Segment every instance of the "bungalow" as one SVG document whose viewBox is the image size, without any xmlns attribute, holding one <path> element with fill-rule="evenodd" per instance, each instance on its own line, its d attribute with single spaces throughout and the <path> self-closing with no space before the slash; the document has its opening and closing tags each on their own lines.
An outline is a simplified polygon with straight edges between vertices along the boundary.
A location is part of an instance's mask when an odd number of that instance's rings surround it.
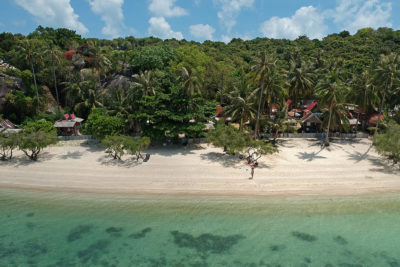
<svg viewBox="0 0 400 267">
<path fill-rule="evenodd" d="M 59 120 L 54 123 L 54 127 L 57 128 L 57 131 L 59 135 L 63 136 L 76 135 L 80 135 L 79 129 L 80 125 L 83 120 L 82 118 L 77 117 L 73 114 L 65 114 L 63 119 Z"/>
<path fill-rule="evenodd" d="M 7 119 L 0 121 L 0 133 L 17 133 L 23 130 L 21 128 L 20 130 L 17 126 Z"/>
<path fill-rule="evenodd" d="M 307 112 L 305 116 L 301 118 L 302 127 L 303 131 L 308 132 L 320 132 L 321 130 L 322 122 L 320 118 L 320 115 L 321 117 L 322 113 L 317 113 Z"/>
</svg>

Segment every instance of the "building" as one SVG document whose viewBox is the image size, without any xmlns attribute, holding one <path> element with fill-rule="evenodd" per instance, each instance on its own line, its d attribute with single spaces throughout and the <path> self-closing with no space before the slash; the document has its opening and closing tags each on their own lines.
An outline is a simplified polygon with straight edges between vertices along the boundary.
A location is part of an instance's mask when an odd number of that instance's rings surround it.
<svg viewBox="0 0 400 267">
<path fill-rule="evenodd" d="M 320 115 L 321 117 L 322 113 L 316 113 L 308 112 L 302 119 L 301 117 L 302 128 L 304 132 L 321 132 L 322 122 L 320 118 Z"/>
<path fill-rule="evenodd" d="M 62 136 L 79 135 L 80 135 L 79 129 L 81 124 L 83 121 L 83 119 L 75 116 L 74 114 L 65 114 L 63 119 L 59 120 L 54 123 L 54 127 L 57 129 L 58 135 Z"/>
<path fill-rule="evenodd" d="M 17 126 L 7 119 L 0 121 L 0 133 L 17 133 L 23 130 L 21 128 L 20 130 Z"/>
</svg>

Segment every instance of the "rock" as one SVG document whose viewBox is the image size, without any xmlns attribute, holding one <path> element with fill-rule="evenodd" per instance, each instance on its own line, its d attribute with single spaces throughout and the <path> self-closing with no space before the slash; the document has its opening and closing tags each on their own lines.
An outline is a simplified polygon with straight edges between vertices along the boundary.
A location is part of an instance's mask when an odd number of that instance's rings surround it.
<svg viewBox="0 0 400 267">
<path fill-rule="evenodd" d="M 127 77 L 122 75 L 115 75 L 109 80 L 108 80 L 104 86 L 104 88 L 124 88 L 125 90 L 129 89 L 131 82 L 130 78 Z"/>
<path fill-rule="evenodd" d="M 16 77 L 10 76 L 3 73 L 0 73 L 0 112 L 1 112 L 4 99 L 7 94 L 15 92 L 16 90 L 20 90 L 25 91 L 25 89 L 22 84 L 22 80 Z"/>
<path fill-rule="evenodd" d="M 84 68 L 80 70 L 80 75 L 81 81 L 93 80 L 97 81 L 97 73 L 94 69 L 88 68 Z"/>
<path fill-rule="evenodd" d="M 42 92 L 40 96 L 39 96 L 41 104 L 42 106 L 43 104 L 45 105 L 45 109 L 48 113 L 55 114 L 57 110 L 57 102 L 50 90 L 47 86 L 43 85 L 40 87 L 42 88 Z"/>
</svg>

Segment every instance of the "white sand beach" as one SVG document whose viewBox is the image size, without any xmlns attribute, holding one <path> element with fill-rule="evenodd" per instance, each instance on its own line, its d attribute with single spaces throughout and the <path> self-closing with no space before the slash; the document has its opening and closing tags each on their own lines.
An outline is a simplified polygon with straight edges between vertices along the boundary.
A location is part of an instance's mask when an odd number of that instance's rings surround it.
<svg viewBox="0 0 400 267">
<path fill-rule="evenodd" d="M 250 172 L 247 163 L 236 156 L 225 155 L 221 149 L 206 145 L 200 145 L 191 147 L 171 146 L 151 148 L 146 151 L 151 154 L 150 160 L 146 162 L 131 160 L 126 154 L 121 162 L 109 158 L 101 147 L 94 145 L 86 145 L 82 142 L 72 141 L 62 142 L 55 146 L 45 149 L 37 162 L 30 161 L 19 151 L 10 162 L 0 162 L 0 188 L 19 188 L 41 190 L 138 194 L 196 194 L 230 196 L 234 195 L 249 196 L 257 195 L 270 196 L 321 195 L 352 195 L 390 193 L 400 193 L 400 173 L 397 167 L 393 167 L 376 153 L 369 140 L 365 139 L 349 141 L 336 141 L 328 148 L 322 150 L 316 140 L 288 139 L 283 141 L 279 148 L 279 154 L 264 156 L 260 162 L 260 167 L 255 170 L 254 180 L 249 180 Z"/>
</svg>

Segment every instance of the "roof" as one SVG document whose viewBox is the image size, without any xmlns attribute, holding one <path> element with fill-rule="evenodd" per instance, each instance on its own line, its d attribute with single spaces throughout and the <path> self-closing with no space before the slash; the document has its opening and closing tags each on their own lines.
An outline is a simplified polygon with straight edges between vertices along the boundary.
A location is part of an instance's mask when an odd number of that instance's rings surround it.
<svg viewBox="0 0 400 267">
<path fill-rule="evenodd" d="M 60 121 L 57 121 L 54 123 L 54 127 L 59 128 L 70 128 L 75 126 L 76 122 L 77 121 L 69 121 L 64 120 Z"/>
<path fill-rule="evenodd" d="M 302 123 L 307 122 L 322 123 L 322 122 L 319 118 L 321 115 L 321 113 L 309 113 L 301 119 Z"/>
<path fill-rule="evenodd" d="M 15 129 L 17 128 L 15 124 L 14 124 L 10 121 L 7 119 L 0 121 L 0 128 L 9 129 Z"/>
<path fill-rule="evenodd" d="M 74 116 L 76 115 L 72 113 L 73 114 L 64 114 L 63 118 L 65 119 L 63 120 L 74 121 L 79 123 L 83 121 L 84 119 Z"/>
</svg>

